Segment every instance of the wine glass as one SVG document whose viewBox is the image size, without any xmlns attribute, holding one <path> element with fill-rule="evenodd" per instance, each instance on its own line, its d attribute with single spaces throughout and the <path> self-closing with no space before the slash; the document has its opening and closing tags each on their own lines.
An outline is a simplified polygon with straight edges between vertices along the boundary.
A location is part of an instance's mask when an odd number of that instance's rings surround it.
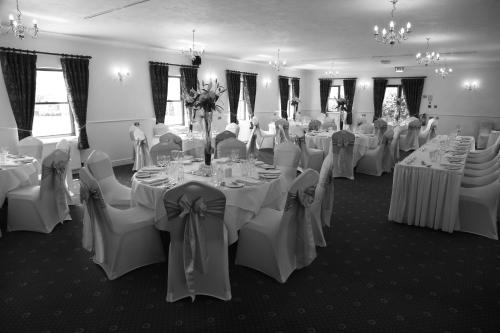
<svg viewBox="0 0 500 333">
<path fill-rule="evenodd" d="M 162 154 L 158 154 L 160 155 L 157 155 L 157 165 L 160 167 L 165 167 L 166 160 L 166 156 Z"/>
<path fill-rule="evenodd" d="M 230 158 L 232 163 L 234 163 L 238 161 L 239 157 L 239 150 L 235 149 L 232 149 L 230 153 Z"/>
</svg>

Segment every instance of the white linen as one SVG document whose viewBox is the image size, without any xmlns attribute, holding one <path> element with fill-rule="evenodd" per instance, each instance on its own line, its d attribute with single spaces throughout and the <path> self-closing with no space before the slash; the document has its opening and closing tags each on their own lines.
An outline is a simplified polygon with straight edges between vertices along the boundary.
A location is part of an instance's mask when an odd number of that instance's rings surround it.
<svg viewBox="0 0 500 333">
<path fill-rule="evenodd" d="M 33 160 L 29 163 L 23 163 L 18 161 L 23 159 L 18 156 L 10 155 L 4 163 L 0 164 L 0 207 L 2 207 L 5 199 L 8 192 L 17 188 L 27 186 L 39 184 L 40 163 L 36 160 Z"/>
<path fill-rule="evenodd" d="M 283 177 L 279 177 L 268 182 L 260 182 L 255 185 L 238 188 L 230 188 L 222 186 L 218 188 L 226 195 L 226 208 L 224 218 L 224 222 L 228 230 L 228 238 L 229 244 L 235 243 L 238 238 L 237 231 L 246 223 L 257 214 L 262 207 L 278 208 L 277 205 L 281 204 L 282 193 L 287 191 L 286 182 Z M 134 176 L 132 179 L 132 206 L 141 205 L 155 210 L 155 219 L 157 228 L 163 229 L 166 224 L 166 212 L 162 200 L 165 188 L 152 186 L 140 181 Z M 191 167 L 186 167 L 184 177 L 184 181 L 196 181 L 211 184 L 212 178 L 190 174 L 189 170 L 197 170 L 201 163 L 193 163 Z M 237 179 L 246 179 L 241 176 L 241 169 L 238 167 L 233 167 L 233 177 L 225 180 L 229 181 Z"/>
<path fill-rule="evenodd" d="M 461 180 L 463 176 L 466 154 L 456 165 L 456 170 L 450 170 L 445 167 L 449 164 L 444 157 L 441 161 L 432 161 L 430 156 L 440 150 L 440 140 L 444 140 L 444 136 L 439 136 L 424 145 L 395 166 L 389 216 L 389 220 L 404 223 L 451 232 L 459 229 L 458 216 L 458 206 Z"/>
</svg>

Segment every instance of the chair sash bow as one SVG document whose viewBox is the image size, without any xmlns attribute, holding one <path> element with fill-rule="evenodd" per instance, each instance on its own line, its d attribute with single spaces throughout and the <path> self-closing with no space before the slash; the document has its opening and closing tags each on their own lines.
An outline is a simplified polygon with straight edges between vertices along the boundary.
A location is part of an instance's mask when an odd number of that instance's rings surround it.
<svg viewBox="0 0 500 333">
<path fill-rule="evenodd" d="M 311 186 L 304 189 L 299 188 L 296 193 L 288 193 L 285 207 L 285 211 L 289 210 L 293 207 L 297 208 L 296 214 L 297 214 L 296 220 L 298 224 L 297 227 L 297 231 L 295 243 L 296 249 L 296 260 L 297 268 L 301 268 L 310 264 L 316 256 L 316 252 L 312 226 L 312 224 L 310 208 L 314 201 L 315 195 L 315 186 Z"/>
<path fill-rule="evenodd" d="M 225 206 L 225 198 L 218 199 L 206 202 L 202 197 L 192 201 L 184 194 L 175 202 L 164 200 L 168 218 L 180 217 L 185 219 L 183 245 L 183 259 L 185 276 L 187 285 L 189 292 L 194 293 L 194 277 L 195 273 L 205 274 L 207 270 L 208 259 L 207 246 L 205 238 L 206 234 L 203 222 L 207 215 L 214 215 L 223 218 Z"/>
<path fill-rule="evenodd" d="M 106 208 L 106 204 L 103 198 L 100 190 L 97 185 L 93 186 L 90 186 L 81 181 L 80 190 L 80 198 L 83 203 L 85 203 L 89 215 L 90 225 L 84 225 L 83 231 L 83 235 L 82 239 L 83 247 L 88 251 L 92 251 L 94 248 L 95 224 L 99 221 L 103 222 L 108 219 L 107 213 L 105 209 Z"/>
<path fill-rule="evenodd" d="M 66 186 L 66 171 L 69 160 L 69 154 L 68 159 L 60 160 L 55 161 L 48 165 L 42 165 L 42 170 L 41 189 L 40 195 L 43 196 L 47 194 L 52 194 L 51 192 L 48 192 L 43 189 L 48 182 L 52 182 L 53 194 L 55 196 L 56 205 L 56 209 L 59 217 L 65 218 L 69 212 L 68 201 L 70 197 L 68 190 Z"/>
</svg>

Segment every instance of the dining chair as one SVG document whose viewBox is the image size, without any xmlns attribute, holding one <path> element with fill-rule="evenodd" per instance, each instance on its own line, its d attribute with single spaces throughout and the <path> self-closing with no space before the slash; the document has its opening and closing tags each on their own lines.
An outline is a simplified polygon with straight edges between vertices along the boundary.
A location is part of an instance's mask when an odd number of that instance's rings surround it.
<svg viewBox="0 0 500 333">
<path fill-rule="evenodd" d="M 321 226 L 326 226 L 330 227 L 332 222 L 333 214 L 334 192 L 334 181 L 333 173 L 334 167 L 333 158 L 325 158 L 322 165 L 321 170 L 319 174 L 319 179 L 318 184 L 316 188 L 316 198 L 320 203 L 320 207 L 319 211 L 320 215 Z"/>
<path fill-rule="evenodd" d="M 317 119 L 314 119 L 310 121 L 308 127 L 309 131 L 318 131 L 320 128 L 322 123 L 321 121 Z"/>
<path fill-rule="evenodd" d="M 420 120 L 415 118 L 408 123 L 408 128 L 406 131 L 402 131 L 399 135 L 399 141 L 400 149 L 406 152 L 411 150 L 415 150 L 419 148 L 418 135 L 421 129 L 421 125 Z"/>
<path fill-rule="evenodd" d="M 322 166 L 324 158 L 324 150 L 318 149 L 308 147 L 305 141 L 305 134 L 301 128 L 300 131 L 296 131 L 297 133 L 296 142 L 301 151 L 300 160 L 300 164 L 304 170 L 309 168 L 315 170 L 319 172 Z"/>
<path fill-rule="evenodd" d="M 466 163 L 466 165 L 475 164 L 481 164 L 490 161 L 495 158 L 495 157 L 498 153 L 500 150 L 500 137 L 498 137 L 495 143 L 489 147 L 483 150 L 474 151 L 470 151 L 467 156 Z"/>
<path fill-rule="evenodd" d="M 231 154 L 233 150 L 237 150 L 240 159 L 247 159 L 246 144 L 239 140 L 235 138 L 228 138 L 218 143 L 218 158 L 227 157 L 231 157 Z"/>
<path fill-rule="evenodd" d="M 387 140 L 384 150 L 382 165 L 383 171 L 387 173 L 391 173 L 395 165 L 398 161 L 399 151 L 399 137 L 396 132 L 392 129 L 388 129 L 384 134 L 382 141 Z"/>
<path fill-rule="evenodd" d="M 486 185 L 491 183 L 500 177 L 500 169 L 496 168 L 492 173 L 482 176 L 477 177 L 471 176 L 463 176 L 462 179 L 461 183 L 461 187 L 466 188 L 478 187 Z"/>
<path fill-rule="evenodd" d="M 356 166 L 356 172 L 359 173 L 375 176 L 381 176 L 384 170 L 383 166 L 383 162 L 384 154 L 386 151 L 386 147 L 390 145 L 391 141 L 387 137 L 384 141 L 384 136 L 379 144 L 375 148 L 369 149 L 366 152 L 359 160 Z"/>
<path fill-rule="evenodd" d="M 494 156 L 491 160 L 481 163 L 466 163 L 465 166 L 464 172 L 467 173 L 470 171 L 476 171 L 480 172 L 481 171 L 489 168 L 496 164 L 500 159 L 500 149 L 496 156 Z"/>
<path fill-rule="evenodd" d="M 108 155 L 102 151 L 94 150 L 89 156 L 85 164 L 88 169 L 99 184 L 105 201 L 110 205 L 116 208 L 129 208 L 131 201 L 131 188 L 121 184 L 116 178 L 113 170 L 111 161 Z"/>
<path fill-rule="evenodd" d="M 184 154 L 192 156 L 198 158 L 203 158 L 204 156 L 205 144 L 205 140 L 197 138 L 191 138 L 186 140 L 183 142 L 184 150 Z"/>
<path fill-rule="evenodd" d="M 278 167 L 282 171 L 282 175 L 289 185 L 296 178 L 298 165 L 299 165 L 301 152 L 299 147 L 291 142 L 286 142 L 276 146 L 274 153 L 274 165 Z"/>
<path fill-rule="evenodd" d="M 56 149 L 62 150 L 66 152 L 70 158 L 69 159 L 68 167 L 66 168 L 65 177 L 65 186 L 68 192 L 70 198 L 69 205 L 80 203 L 79 196 L 79 180 L 73 180 L 73 176 L 71 166 L 71 157 L 72 155 L 71 150 L 71 146 L 70 142 L 65 139 L 61 139 L 56 145 Z"/>
<path fill-rule="evenodd" d="M 5 148 L 12 154 L 18 154 L 18 147 L 19 141 L 18 136 L 18 132 L 17 128 L 4 127 L 0 126 L 0 148 Z"/>
<path fill-rule="evenodd" d="M 236 138 L 240 137 L 239 136 L 240 128 L 238 124 L 234 123 L 228 123 L 230 124 L 226 125 L 225 130 L 229 131 L 235 134 Z"/>
<path fill-rule="evenodd" d="M 419 146 L 423 146 L 424 145 L 429 141 L 433 139 L 436 135 L 437 126 L 438 120 L 438 118 L 433 118 L 429 119 L 425 127 L 422 127 L 419 133 Z"/>
<path fill-rule="evenodd" d="M 283 211 L 266 208 L 261 209 L 255 217 L 240 230 L 235 264 L 253 268 L 275 279 L 281 283 L 285 283 L 293 271 L 308 266 L 316 257 L 316 245 L 314 241 L 311 206 L 314 202 L 315 196 L 315 190 L 319 177 L 316 171 L 308 169 L 295 179 L 287 194 L 286 205 Z"/>
<path fill-rule="evenodd" d="M 181 151 L 183 148 L 183 143 L 181 137 L 173 133 L 169 132 L 160 136 L 159 141 L 161 143 L 173 143 L 179 146 Z"/>
<path fill-rule="evenodd" d="M 153 135 L 156 136 L 160 137 L 161 136 L 164 134 L 168 133 L 168 127 L 163 123 L 158 123 L 153 126 Z"/>
<path fill-rule="evenodd" d="M 482 169 L 471 169 L 465 168 L 464 171 L 464 176 L 469 177 L 481 177 L 486 176 L 494 172 L 499 169 L 500 169 L 500 160 L 498 157 L 489 162 L 484 163 L 488 166 Z M 491 165 L 491 162 L 495 162 L 493 163 Z"/>
<path fill-rule="evenodd" d="M 215 147 L 214 158 L 218 158 L 218 147 L 219 143 L 226 139 L 231 138 L 237 138 L 237 136 L 232 131 L 226 130 L 216 135 L 215 140 Z"/>
<path fill-rule="evenodd" d="M 329 154 L 326 158 L 330 158 L 333 159 L 333 175 L 335 178 L 340 177 L 348 178 L 349 179 L 354 180 L 353 167 L 353 153 L 355 140 L 355 136 L 352 132 L 345 130 L 335 132 L 332 136 L 332 147 Z"/>
<path fill-rule="evenodd" d="M 500 135 L 500 130 L 492 130 L 489 135 L 488 140 L 486 145 L 486 149 L 487 148 L 491 146 L 494 145 Z"/>
<path fill-rule="evenodd" d="M 498 179 L 493 179 L 490 183 L 479 187 L 467 188 L 461 187 L 459 199 L 459 230 L 461 231 L 475 234 L 498 240 L 498 232 L 497 225 L 500 194 L 500 183 Z"/>
<path fill-rule="evenodd" d="M 64 151 L 56 149 L 42 160 L 42 176 L 40 185 L 20 187 L 7 193 L 8 203 L 7 229 L 10 231 L 22 230 L 46 233 L 51 233 L 55 226 L 65 220 L 71 219 L 69 215 L 68 198 L 65 186 L 65 173 L 68 166 L 69 159 L 69 155 Z"/>
<path fill-rule="evenodd" d="M 206 295 L 218 298 L 226 301 L 231 299 L 231 288 L 229 279 L 228 260 L 228 241 L 227 230 L 223 223 L 226 201 L 225 195 L 219 190 L 203 183 L 191 181 L 168 190 L 163 197 L 163 201 L 167 215 L 170 235 L 170 243 L 168 253 L 168 259 L 167 302 L 173 302 L 189 296 L 194 301 L 196 295 Z"/>
<path fill-rule="evenodd" d="M 382 142 L 383 137 L 388 128 L 388 125 L 386 121 L 380 118 L 378 119 L 376 119 L 373 123 L 374 130 L 374 134 L 378 137 L 378 142 Z"/>
<path fill-rule="evenodd" d="M 180 147 L 176 144 L 172 142 L 161 142 L 151 147 L 150 154 L 150 155 L 152 162 L 152 164 L 156 165 L 158 161 L 158 156 L 161 155 L 170 156 L 173 161 L 174 157 L 175 156 L 171 156 L 172 152 L 173 151 L 180 151 Z"/>
<path fill-rule="evenodd" d="M 85 249 L 93 253 L 93 261 L 103 269 L 108 279 L 113 280 L 135 269 L 148 265 L 166 261 L 159 231 L 154 226 L 155 212 L 140 205 L 123 210 L 117 209 L 109 205 L 104 196 L 98 182 L 87 168 L 83 166 L 80 170 L 81 192 L 80 194 L 84 207 L 83 245 Z"/>
<path fill-rule="evenodd" d="M 22 155 L 33 157 L 39 161 L 43 160 L 42 159 L 43 153 L 43 142 L 37 138 L 32 136 L 29 136 L 19 141 L 18 148 L 18 153 Z"/>
<path fill-rule="evenodd" d="M 149 152 L 149 147 L 147 139 L 143 131 L 137 126 L 131 134 L 133 138 L 135 155 L 134 153 L 134 164 L 132 170 L 135 171 L 139 170 L 145 166 L 151 165 L 151 158 Z"/>
<path fill-rule="evenodd" d="M 284 135 L 284 138 L 287 140 L 291 139 L 290 138 L 289 133 L 289 129 L 290 125 L 287 119 L 279 119 L 274 122 L 276 133 L 278 132 L 278 128 L 280 128 Z"/>
<path fill-rule="evenodd" d="M 477 149 L 483 149 L 487 148 L 487 144 L 489 139 L 490 134 L 493 129 L 494 123 L 491 121 L 481 121 L 479 125 L 478 136 L 476 141 L 476 145 Z"/>
</svg>

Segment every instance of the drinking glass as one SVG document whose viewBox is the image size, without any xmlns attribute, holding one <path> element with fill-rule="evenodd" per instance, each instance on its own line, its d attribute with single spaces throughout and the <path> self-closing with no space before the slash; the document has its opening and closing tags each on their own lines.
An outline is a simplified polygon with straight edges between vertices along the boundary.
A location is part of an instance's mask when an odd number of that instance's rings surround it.
<svg viewBox="0 0 500 333">
<path fill-rule="evenodd" d="M 177 167 L 177 179 L 178 183 L 182 184 L 184 181 L 184 168 L 182 163 L 179 163 Z"/>
<path fill-rule="evenodd" d="M 244 177 L 248 177 L 249 171 L 249 164 L 250 164 L 248 160 L 244 160 L 241 164 L 241 175 Z"/>
<path fill-rule="evenodd" d="M 171 156 L 174 161 L 178 161 L 178 158 L 179 150 L 172 150 L 171 152 Z"/>
</svg>

